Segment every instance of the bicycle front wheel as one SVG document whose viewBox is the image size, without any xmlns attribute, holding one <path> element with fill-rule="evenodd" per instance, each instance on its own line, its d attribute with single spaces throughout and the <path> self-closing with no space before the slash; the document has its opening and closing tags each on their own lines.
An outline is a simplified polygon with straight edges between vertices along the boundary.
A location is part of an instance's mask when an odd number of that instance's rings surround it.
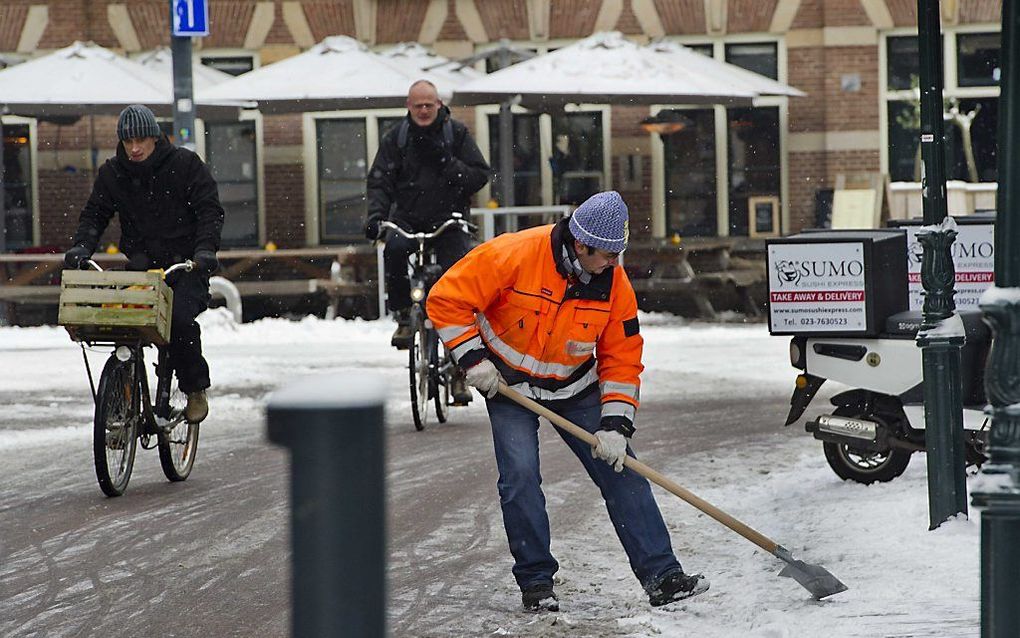
<svg viewBox="0 0 1020 638">
<path fill-rule="evenodd" d="M 199 424 L 193 424 L 183 419 L 183 412 L 187 402 L 186 395 L 179 388 L 176 372 L 172 372 L 169 381 L 170 385 L 169 400 L 169 417 L 173 426 L 168 429 L 161 429 L 157 439 L 159 456 L 162 469 L 167 479 L 173 482 L 186 480 L 192 470 L 197 452 L 199 432 Z"/>
<path fill-rule="evenodd" d="M 439 423 L 446 423 L 448 416 L 450 400 L 452 368 L 448 365 L 449 361 L 449 356 L 445 349 L 445 346 L 441 345 L 438 335 L 434 329 L 429 331 L 432 344 L 430 356 L 434 362 L 431 369 L 433 379 L 432 388 L 436 415 Z"/>
<path fill-rule="evenodd" d="M 139 419 L 140 389 L 134 373 L 134 361 L 123 362 L 111 355 L 104 368 L 98 388 L 94 424 L 94 436 L 93 445 L 95 468 L 99 485 L 104 494 L 111 497 L 120 496 L 126 489 L 132 472 L 136 449 Z"/>
<path fill-rule="evenodd" d="M 410 320 L 412 332 L 412 342 L 409 349 L 409 383 L 413 422 L 417 431 L 425 430 L 428 416 L 430 371 L 430 359 L 428 333 L 424 323 L 424 317 L 420 307 L 416 306 L 412 310 Z"/>
</svg>

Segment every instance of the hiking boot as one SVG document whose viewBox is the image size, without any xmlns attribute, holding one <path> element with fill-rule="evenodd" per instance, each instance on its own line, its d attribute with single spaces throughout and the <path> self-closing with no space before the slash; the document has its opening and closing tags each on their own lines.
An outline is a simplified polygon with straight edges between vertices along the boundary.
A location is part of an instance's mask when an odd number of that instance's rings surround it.
<svg viewBox="0 0 1020 638">
<path fill-rule="evenodd" d="M 650 606 L 657 607 L 697 595 L 709 589 L 709 581 L 701 574 L 688 575 L 679 570 L 675 570 L 662 578 L 659 583 L 648 591 Z"/>
<path fill-rule="evenodd" d="M 187 394 L 187 404 L 184 410 L 184 417 L 190 423 L 199 423 L 207 417 L 208 413 L 208 403 L 205 389 Z"/>
<path fill-rule="evenodd" d="M 458 366 L 451 379 L 451 392 L 454 405 L 461 406 L 467 405 L 472 399 L 472 394 L 466 383 L 464 373 Z"/>
<path fill-rule="evenodd" d="M 559 611 L 558 600 L 554 592 L 551 584 L 540 584 L 527 587 L 522 590 L 522 603 L 525 610 L 531 612 L 554 611 Z"/>
<path fill-rule="evenodd" d="M 399 350 L 406 350 L 410 348 L 412 341 L 413 334 L 410 324 L 410 313 L 408 308 L 394 312 L 394 317 L 397 322 L 397 327 L 391 338 L 391 345 Z"/>
</svg>

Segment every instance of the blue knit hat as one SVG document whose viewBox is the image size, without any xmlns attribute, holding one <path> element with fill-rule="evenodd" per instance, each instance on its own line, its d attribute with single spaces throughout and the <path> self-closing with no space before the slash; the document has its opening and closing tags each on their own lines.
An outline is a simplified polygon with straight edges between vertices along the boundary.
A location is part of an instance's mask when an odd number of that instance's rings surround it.
<svg viewBox="0 0 1020 638">
<path fill-rule="evenodd" d="M 117 126 L 117 134 L 120 141 L 131 139 L 147 137 L 160 137 L 161 132 L 153 112 L 146 106 L 139 104 L 126 106 L 120 114 Z"/>
<path fill-rule="evenodd" d="M 569 229 L 576 239 L 586 246 L 614 253 L 620 253 L 626 249 L 629 233 L 627 207 L 619 193 L 615 191 L 607 191 L 594 194 L 581 204 L 573 213 L 569 221 Z"/>
</svg>

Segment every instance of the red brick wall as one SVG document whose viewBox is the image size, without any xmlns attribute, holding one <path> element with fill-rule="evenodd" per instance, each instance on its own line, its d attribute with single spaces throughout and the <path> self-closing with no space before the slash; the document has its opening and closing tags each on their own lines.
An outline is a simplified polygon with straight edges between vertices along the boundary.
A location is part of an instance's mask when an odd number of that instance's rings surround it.
<svg viewBox="0 0 1020 638">
<path fill-rule="evenodd" d="M 280 248 L 304 247 L 306 234 L 304 221 L 305 217 L 304 168 L 300 165 L 265 165 L 265 210 L 266 240 L 274 242 Z"/>
<path fill-rule="evenodd" d="M 874 46 L 860 47 L 827 47 L 825 53 L 827 70 L 825 80 L 826 129 L 832 131 L 872 130 L 877 128 L 879 117 L 878 82 L 878 49 Z M 841 88 L 841 75 L 850 73 L 859 73 L 861 80 L 861 90 L 856 92 L 844 92 Z"/>
<path fill-rule="evenodd" d="M 16 50 L 27 15 L 28 11 L 28 7 L 23 4 L 17 4 L 9 0 L 0 6 L 0 51 L 12 51 Z"/>
<path fill-rule="evenodd" d="M 727 13 L 727 31 L 731 33 L 748 32 L 764 32 L 768 31 L 778 0 L 728 0 Z"/>
<path fill-rule="evenodd" d="M 418 37 L 428 6 L 428 0 L 380 0 L 377 5 L 376 25 L 376 39 L 378 43 L 395 43 L 416 41 Z"/>
<path fill-rule="evenodd" d="M 894 25 L 899 27 L 904 26 L 917 26 L 917 20 L 916 14 L 917 4 L 916 0 L 886 0 L 886 4 L 893 19 Z"/>
<path fill-rule="evenodd" d="M 550 30 L 549 37 L 554 38 L 579 38 L 588 36 L 592 33 L 601 3 L 588 0 L 550 0 Z"/>
<path fill-rule="evenodd" d="M 960 0 L 959 13 L 959 19 L 960 23 L 967 23 L 990 22 L 1001 23 L 1001 9 L 1003 0 Z"/>
<path fill-rule="evenodd" d="M 632 0 L 625 0 L 623 9 L 614 28 L 622 33 L 629 35 L 639 35 L 643 34 L 643 30 L 640 25 L 633 11 Z"/>
<path fill-rule="evenodd" d="M 705 33 L 705 16 L 703 0 L 653 0 L 666 33 L 677 35 Z"/>
<path fill-rule="evenodd" d="M 267 35 L 265 42 L 268 45 L 294 45 L 293 38 L 283 19 L 282 6 L 282 0 L 274 0 L 274 22 Z"/>
<path fill-rule="evenodd" d="M 64 248 L 70 247 L 73 234 L 77 227 L 79 214 L 91 191 L 92 181 L 91 171 L 78 170 L 73 172 L 63 171 L 47 171 L 39 170 L 38 175 L 38 185 L 40 224 L 40 245 L 55 245 Z M 100 246 L 119 240 L 119 227 L 107 229 Z"/>
<path fill-rule="evenodd" d="M 878 150 L 860 150 L 856 151 L 829 151 L 827 161 L 828 179 L 835 182 L 835 176 L 840 173 L 875 172 L 880 171 L 880 154 Z"/>
<path fill-rule="evenodd" d="M 824 18 L 823 0 L 801 0 L 797 13 L 791 25 L 791 29 L 796 29 L 819 28 L 823 26 Z"/>
<path fill-rule="evenodd" d="M 170 45 L 170 17 L 167 3 L 158 1 L 145 0 L 140 2 L 132 2 L 127 5 L 129 15 L 133 24 L 142 49 L 146 50 Z"/>
<path fill-rule="evenodd" d="M 303 144 L 302 122 L 304 117 L 300 114 L 293 114 L 289 115 L 277 115 L 263 116 L 263 128 L 264 144 L 273 146 L 292 145 L 299 145 Z"/>
<path fill-rule="evenodd" d="M 830 183 L 827 177 L 826 165 L 827 157 L 824 152 L 798 152 L 789 154 L 789 191 L 790 227 L 783 230 L 787 232 L 797 232 L 804 228 L 814 226 L 815 193 L 820 189 L 828 187 Z"/>
<path fill-rule="evenodd" d="M 528 25 L 527 0 L 474 0 L 484 27 L 490 40 L 497 40 L 501 38 L 516 39 L 528 39 L 530 35 Z"/>
<path fill-rule="evenodd" d="M 303 2 L 302 6 L 309 26 L 314 38 L 318 42 L 330 35 L 347 35 L 352 37 L 356 35 L 354 23 L 353 0 L 332 0 L 319 2 Z"/>
<path fill-rule="evenodd" d="M 825 63 L 826 56 L 824 47 L 788 48 L 788 83 L 806 93 L 807 97 L 789 98 L 790 109 L 789 126 L 791 131 L 825 131 L 825 97 L 826 74 Z"/>
<path fill-rule="evenodd" d="M 467 40 L 467 36 L 461 23 L 455 12 L 455 0 L 448 0 L 447 7 L 447 14 L 438 37 L 439 40 L 449 40 L 458 41 Z"/>
<path fill-rule="evenodd" d="M 825 26 L 833 27 L 846 26 L 872 26 L 871 22 L 863 8 L 859 0 L 824 0 L 824 16 Z"/>
</svg>

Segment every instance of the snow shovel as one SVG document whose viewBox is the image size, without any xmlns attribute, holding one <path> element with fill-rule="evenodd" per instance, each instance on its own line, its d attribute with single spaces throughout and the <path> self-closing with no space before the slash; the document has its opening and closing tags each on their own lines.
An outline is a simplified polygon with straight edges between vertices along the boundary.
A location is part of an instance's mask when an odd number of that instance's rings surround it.
<svg viewBox="0 0 1020 638">
<path fill-rule="evenodd" d="M 725 526 L 786 563 L 779 575 L 794 579 L 812 594 L 815 599 L 821 599 L 847 590 L 847 586 L 821 566 L 794 559 L 789 550 L 697 496 L 653 469 L 628 455 L 624 465 L 672 493 Z M 526 408 L 547 419 L 554 425 L 594 447 L 598 442 L 596 437 L 570 421 L 501 383 L 498 389 L 499 393 Z"/>
</svg>

